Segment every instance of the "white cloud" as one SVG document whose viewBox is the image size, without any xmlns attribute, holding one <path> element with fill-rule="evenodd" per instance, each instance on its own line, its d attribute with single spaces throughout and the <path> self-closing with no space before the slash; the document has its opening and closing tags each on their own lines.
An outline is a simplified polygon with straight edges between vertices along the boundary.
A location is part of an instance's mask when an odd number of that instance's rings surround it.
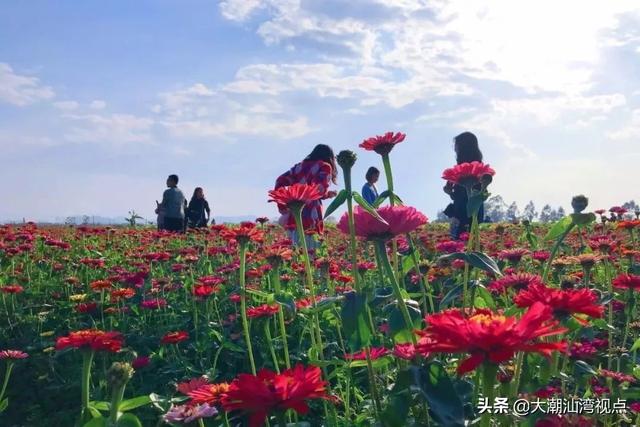
<svg viewBox="0 0 640 427">
<path fill-rule="evenodd" d="M 75 101 L 58 101 L 60 102 L 55 102 L 53 103 L 54 107 L 55 107 L 61 110 L 67 111 L 71 111 L 76 109 L 79 107 L 79 103 Z"/>
<path fill-rule="evenodd" d="M 151 133 L 151 129 L 154 122 L 152 119 L 126 114 L 113 114 L 109 115 L 91 114 L 67 114 L 62 117 L 70 119 L 79 125 L 72 125 L 68 131 L 64 136 L 65 140 L 76 143 L 104 143 L 115 146 L 130 143 L 148 143 L 152 142 Z"/>
<path fill-rule="evenodd" d="M 255 11 L 259 8 L 262 7 L 264 2 L 261 0 L 225 0 L 220 2 L 219 6 L 222 14 L 225 18 L 234 21 L 244 21 Z"/>
<path fill-rule="evenodd" d="M 89 108 L 96 110 L 100 110 L 105 108 L 106 106 L 106 102 L 102 100 L 94 100 L 89 104 Z"/>
<path fill-rule="evenodd" d="M 158 121 L 176 136 L 193 139 L 214 138 L 225 140 L 242 135 L 272 137 L 284 139 L 298 138 L 305 135 L 311 131 L 306 117 L 292 113 L 285 113 L 285 109 L 275 98 L 254 96 L 250 98 L 236 94 L 213 90 L 202 83 L 198 83 L 186 88 L 160 94 L 161 103 L 154 106 L 152 110 L 159 115 Z"/>
<path fill-rule="evenodd" d="M 630 120 L 620 129 L 613 131 L 608 134 L 608 139 L 615 141 L 633 141 L 637 142 L 640 138 L 640 109 L 636 109 L 632 111 Z"/>
<path fill-rule="evenodd" d="M 39 101 L 51 99 L 55 96 L 54 92 L 50 87 L 42 85 L 37 77 L 21 75 L 16 73 L 9 64 L 0 62 L 0 101 L 21 107 L 35 103 Z"/>
</svg>

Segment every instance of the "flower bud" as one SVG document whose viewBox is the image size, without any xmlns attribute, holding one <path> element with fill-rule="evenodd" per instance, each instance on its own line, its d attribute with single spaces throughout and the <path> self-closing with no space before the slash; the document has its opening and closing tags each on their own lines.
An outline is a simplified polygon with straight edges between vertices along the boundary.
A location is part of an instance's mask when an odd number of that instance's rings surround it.
<svg viewBox="0 0 640 427">
<path fill-rule="evenodd" d="M 117 389 L 123 387 L 131 378 L 133 376 L 134 370 L 129 363 L 114 362 L 111 366 L 107 372 L 107 381 L 112 389 Z"/>
<path fill-rule="evenodd" d="M 588 198 L 583 195 L 580 195 L 573 197 L 571 204 L 574 211 L 574 213 L 580 213 L 585 210 L 588 205 Z"/>
<path fill-rule="evenodd" d="M 357 154 L 352 151 L 348 150 L 340 151 L 336 157 L 338 163 L 340 167 L 346 170 L 351 168 L 355 163 L 357 159 Z"/>
</svg>

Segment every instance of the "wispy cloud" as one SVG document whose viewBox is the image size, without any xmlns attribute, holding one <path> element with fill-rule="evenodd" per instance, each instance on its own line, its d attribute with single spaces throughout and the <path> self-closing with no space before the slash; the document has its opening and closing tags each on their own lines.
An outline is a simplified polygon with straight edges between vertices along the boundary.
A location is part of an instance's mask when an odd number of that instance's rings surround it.
<svg viewBox="0 0 640 427">
<path fill-rule="evenodd" d="M 21 107 L 41 101 L 52 99 L 55 95 L 53 89 L 48 86 L 42 85 L 40 81 L 37 77 L 29 76 L 16 73 L 9 64 L 0 62 L 0 101 L 15 105 Z"/>
</svg>

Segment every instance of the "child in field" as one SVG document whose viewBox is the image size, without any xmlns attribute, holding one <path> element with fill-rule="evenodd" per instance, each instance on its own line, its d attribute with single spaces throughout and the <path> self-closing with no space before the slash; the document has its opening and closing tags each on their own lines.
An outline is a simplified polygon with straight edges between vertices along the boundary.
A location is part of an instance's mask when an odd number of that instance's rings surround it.
<svg viewBox="0 0 640 427">
<path fill-rule="evenodd" d="M 337 177 L 337 170 L 334 152 L 328 145 L 318 144 L 305 159 L 277 178 L 275 189 L 285 186 L 289 186 L 297 183 L 317 185 L 323 195 L 323 199 L 335 197 L 336 191 L 328 191 L 331 183 L 336 183 Z M 322 234 L 324 229 L 323 218 L 322 199 L 306 204 L 302 211 L 302 221 L 308 248 L 313 249 L 317 248 L 317 243 L 311 234 Z M 295 219 L 286 206 L 278 205 L 279 210 L 282 215 L 279 222 L 288 232 L 290 238 L 295 244 L 300 242 L 297 235 Z"/>
<path fill-rule="evenodd" d="M 380 171 L 374 167 L 370 167 L 367 171 L 365 178 L 366 178 L 366 182 L 362 189 L 362 196 L 368 203 L 372 205 L 378 197 L 378 192 L 375 183 L 379 180 Z"/>
<path fill-rule="evenodd" d="M 206 227 L 209 221 L 210 214 L 211 210 L 201 187 L 197 187 L 194 191 L 193 195 L 189 203 L 187 211 L 188 224 L 190 228 L 197 228 Z"/>
<path fill-rule="evenodd" d="M 471 220 L 467 214 L 467 203 L 468 199 L 465 187 L 448 182 L 443 189 L 450 197 L 452 201 L 443 212 L 451 219 L 451 223 L 450 232 L 453 239 L 459 239 L 461 233 L 469 231 Z M 456 155 L 457 164 L 466 163 L 476 161 L 483 162 L 483 155 L 479 148 L 477 137 L 472 132 L 464 132 L 454 138 L 454 148 Z M 484 208 L 482 204 L 478 213 L 478 222 L 484 222 Z"/>
<path fill-rule="evenodd" d="M 168 231 L 179 232 L 184 232 L 185 228 L 185 209 L 187 204 L 185 196 L 177 186 L 179 179 L 177 175 L 173 174 L 168 177 L 166 183 L 168 189 L 164 191 L 162 201 L 156 210 L 157 213 L 163 212 L 163 229 Z"/>
</svg>

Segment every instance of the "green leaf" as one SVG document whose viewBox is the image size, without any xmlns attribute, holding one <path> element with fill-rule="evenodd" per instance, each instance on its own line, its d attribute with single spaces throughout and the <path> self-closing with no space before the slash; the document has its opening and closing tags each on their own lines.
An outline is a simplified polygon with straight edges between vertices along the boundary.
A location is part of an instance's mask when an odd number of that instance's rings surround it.
<svg viewBox="0 0 640 427">
<path fill-rule="evenodd" d="M 461 259 L 475 267 L 498 276 L 503 276 L 496 262 L 489 256 L 481 252 L 457 252 L 441 256 L 438 260 L 446 260 L 448 261 L 456 259 Z"/>
<path fill-rule="evenodd" d="M 403 276 L 410 272 L 415 266 L 414 259 L 413 261 L 413 256 L 407 256 L 403 259 L 402 264 L 402 270 Z"/>
<path fill-rule="evenodd" d="M 345 299 L 343 296 L 337 296 L 335 297 L 328 297 L 324 298 L 316 304 L 315 308 L 311 306 L 300 310 L 305 313 L 319 313 L 331 308 L 335 306 L 336 303 Z"/>
<path fill-rule="evenodd" d="M 380 194 L 379 194 L 378 198 L 374 201 L 373 206 L 376 208 L 380 207 L 385 200 L 389 197 L 390 193 L 388 190 L 385 190 L 385 191 Z"/>
<path fill-rule="evenodd" d="M 597 375 L 596 371 L 592 366 L 581 360 L 579 360 L 575 362 L 575 364 L 576 370 L 581 373 L 587 373 L 591 375 Z"/>
<path fill-rule="evenodd" d="M 388 224 L 378 213 L 375 208 L 370 205 L 360 194 L 354 191 L 352 194 L 354 201 L 361 207 L 371 215 L 384 224 Z"/>
<path fill-rule="evenodd" d="M 485 304 L 485 306 L 493 310 L 497 309 L 496 308 L 496 305 L 490 292 L 483 286 L 477 286 L 476 291 L 477 296 L 482 299 Z"/>
<path fill-rule="evenodd" d="M 89 408 L 94 408 L 97 410 L 102 411 L 106 411 L 106 412 L 110 411 L 110 406 L 111 406 L 110 402 L 104 401 L 92 401 L 90 402 L 89 403 Z"/>
<path fill-rule="evenodd" d="M 385 312 L 388 312 L 388 319 L 389 331 L 391 335 L 396 343 L 406 343 L 412 341 L 413 330 L 420 327 L 422 320 L 422 316 L 420 310 L 411 304 L 407 304 L 409 315 L 411 317 L 412 327 L 408 328 L 401 311 L 397 304 L 392 304 L 389 306 L 385 307 Z"/>
<path fill-rule="evenodd" d="M 366 314 L 367 297 L 366 294 L 360 294 L 351 292 L 344 295 L 345 299 L 342 307 L 341 314 L 342 322 L 346 337 L 349 341 L 351 349 L 359 350 L 371 344 L 372 332 L 370 329 Z"/>
<path fill-rule="evenodd" d="M 135 415 L 131 414 L 123 414 L 118 420 L 116 424 L 117 427 L 143 427 L 141 422 L 140 421 Z"/>
<path fill-rule="evenodd" d="M 139 407 L 144 406 L 152 402 L 151 396 L 145 395 L 144 396 L 140 396 L 122 401 L 119 406 L 119 411 L 126 412 Z"/>
<path fill-rule="evenodd" d="M 467 208 L 467 213 L 468 217 L 472 217 L 478 213 L 482 205 L 486 198 L 484 193 L 477 193 L 469 197 L 466 208 Z"/>
<path fill-rule="evenodd" d="M 385 356 L 374 360 L 372 360 L 372 367 L 375 369 L 383 368 L 392 362 L 394 360 L 389 356 Z M 367 366 L 367 360 L 354 360 L 349 363 L 349 368 L 361 368 Z"/>
<path fill-rule="evenodd" d="M 556 239 L 568 230 L 572 223 L 572 218 L 569 216 L 567 216 L 558 221 L 550 228 L 548 232 L 544 238 L 547 241 Z"/>
<path fill-rule="evenodd" d="M 9 399 L 8 398 L 4 398 L 0 403 L 0 413 L 4 412 L 7 408 L 9 403 Z"/>
<path fill-rule="evenodd" d="M 295 299 L 290 292 L 281 292 L 274 295 L 274 301 L 284 307 L 294 314 L 296 310 Z"/>
<path fill-rule="evenodd" d="M 593 213 L 574 213 L 570 215 L 572 222 L 576 225 L 586 225 L 591 223 L 595 221 L 597 216 Z"/>
<path fill-rule="evenodd" d="M 636 340 L 630 349 L 629 352 L 633 352 L 639 349 L 640 349 L 640 338 Z"/>
<path fill-rule="evenodd" d="M 337 209 L 347 200 L 348 194 L 347 190 L 346 189 L 342 189 L 336 196 L 333 200 L 329 205 L 324 215 L 325 219 Z"/>
<path fill-rule="evenodd" d="M 465 425 L 464 412 L 464 408 L 463 403 L 455 388 L 451 379 L 442 365 L 438 362 L 430 362 L 423 368 L 412 367 L 411 369 L 414 379 L 414 383 L 417 387 L 420 395 L 427 401 L 431 415 L 436 422 L 440 425 L 454 427 L 461 427 Z"/>
<path fill-rule="evenodd" d="M 106 418 L 102 417 L 98 417 L 100 418 L 94 418 L 88 422 L 83 425 L 83 427 L 106 427 Z"/>
</svg>

